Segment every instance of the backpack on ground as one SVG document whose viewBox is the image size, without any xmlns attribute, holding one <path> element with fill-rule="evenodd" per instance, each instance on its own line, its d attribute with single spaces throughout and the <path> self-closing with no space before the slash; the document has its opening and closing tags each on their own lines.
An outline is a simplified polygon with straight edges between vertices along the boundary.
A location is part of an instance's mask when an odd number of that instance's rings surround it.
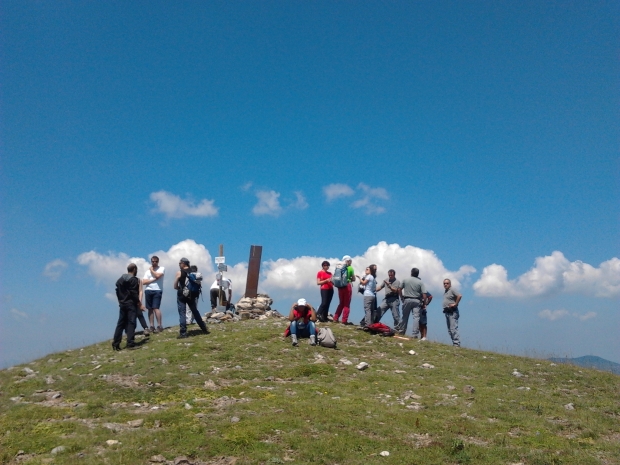
<svg viewBox="0 0 620 465">
<path fill-rule="evenodd" d="M 337 342 L 335 336 L 330 328 L 320 328 L 317 335 L 317 341 L 320 346 L 330 348 L 336 348 Z"/>
<path fill-rule="evenodd" d="M 183 296 L 190 298 L 197 298 L 201 293 L 202 274 L 199 272 L 192 272 L 187 274 L 185 285 L 183 289 Z"/>
<path fill-rule="evenodd" d="M 332 278 L 332 282 L 336 288 L 343 288 L 347 286 L 348 282 L 348 275 L 347 268 L 348 268 L 346 264 L 338 264 L 335 269 Z"/>
<path fill-rule="evenodd" d="M 395 331 L 390 327 L 384 324 L 379 322 L 380 323 L 373 323 L 365 327 L 365 330 L 373 334 L 378 334 L 386 337 L 390 337 L 395 335 Z"/>
</svg>

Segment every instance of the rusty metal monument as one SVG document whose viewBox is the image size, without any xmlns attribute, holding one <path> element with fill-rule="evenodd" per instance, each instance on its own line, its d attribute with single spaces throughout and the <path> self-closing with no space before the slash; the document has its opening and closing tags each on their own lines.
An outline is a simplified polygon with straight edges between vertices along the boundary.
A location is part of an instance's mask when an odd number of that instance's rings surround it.
<svg viewBox="0 0 620 465">
<path fill-rule="evenodd" d="M 246 284 L 245 297 L 256 298 L 258 293 L 258 285 L 262 252 L 262 246 L 258 245 L 252 245 L 250 250 L 247 279 Z"/>
</svg>

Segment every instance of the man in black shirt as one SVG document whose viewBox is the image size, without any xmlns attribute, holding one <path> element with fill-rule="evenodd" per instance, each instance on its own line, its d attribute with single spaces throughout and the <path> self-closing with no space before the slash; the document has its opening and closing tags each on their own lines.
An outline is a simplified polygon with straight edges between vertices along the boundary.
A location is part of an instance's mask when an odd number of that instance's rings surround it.
<svg viewBox="0 0 620 465">
<path fill-rule="evenodd" d="M 114 335 L 112 346 L 114 350 L 120 350 L 120 343 L 122 339 L 123 330 L 127 336 L 127 348 L 135 347 L 134 334 L 135 334 L 136 320 L 138 309 L 144 309 L 141 299 L 140 290 L 140 280 L 136 277 L 137 271 L 137 267 L 134 263 L 130 263 L 127 268 L 128 273 L 121 276 L 116 283 L 116 293 L 119 304 L 119 317 Z"/>
<path fill-rule="evenodd" d="M 195 320 L 201 328 L 203 332 L 208 333 L 207 327 L 197 309 L 197 301 L 198 295 L 194 295 L 189 292 L 187 288 L 187 276 L 190 272 L 190 261 L 186 258 L 181 258 L 179 265 L 179 271 L 175 274 L 174 287 L 177 291 L 177 302 L 180 326 L 180 333 L 179 338 L 184 338 L 188 337 L 187 331 L 186 308 L 189 307 Z"/>
</svg>

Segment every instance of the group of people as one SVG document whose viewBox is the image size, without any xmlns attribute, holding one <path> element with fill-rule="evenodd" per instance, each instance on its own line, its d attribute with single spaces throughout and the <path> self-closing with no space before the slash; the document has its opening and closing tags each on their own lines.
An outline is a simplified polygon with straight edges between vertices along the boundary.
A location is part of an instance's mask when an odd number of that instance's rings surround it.
<svg viewBox="0 0 620 465">
<path fill-rule="evenodd" d="M 410 316 L 413 315 L 413 337 L 425 341 L 427 337 L 427 308 L 433 298 L 420 278 L 418 268 L 411 268 L 411 276 L 398 280 L 393 269 L 388 270 L 388 277 L 379 283 L 377 276 L 377 266 L 372 264 L 366 268 L 364 276 L 356 275 L 352 266 L 352 258 L 346 254 L 337 268 L 340 279 L 336 280 L 329 270 L 331 264 L 323 260 L 321 269 L 317 274 L 317 283 L 320 287 L 321 303 L 317 311 L 304 299 L 300 299 L 291 306 L 288 319 L 291 323 L 289 329 L 293 344 L 298 345 L 298 337 L 308 337 L 312 345 L 316 344 L 316 321 L 328 322 L 329 308 L 335 292 L 334 287 L 338 290 L 339 303 L 333 316 L 333 322 L 350 325 L 349 316 L 354 283 L 359 280 L 359 292 L 363 294 L 364 317 L 360 323 L 363 328 L 379 322 L 387 311 L 391 310 L 395 331 L 403 336 L 407 329 Z M 140 320 L 145 336 L 163 331 L 161 306 L 165 268 L 159 265 L 159 258 L 153 255 L 150 266 L 142 279 L 137 278 L 138 266 L 133 263 L 128 265 L 127 272 L 116 281 L 116 293 L 119 305 L 119 316 L 112 344 L 113 350 L 119 350 L 124 330 L 127 336 L 127 348 L 135 347 L 136 320 Z M 177 293 L 177 306 L 179 317 L 179 338 L 188 338 L 187 325 L 194 320 L 205 334 L 209 332 L 197 308 L 202 278 L 196 266 L 191 266 L 188 258 L 181 258 L 173 285 Z M 458 327 L 459 313 L 458 306 L 462 296 L 452 288 L 450 279 L 444 279 L 443 312 L 445 316 L 449 334 L 454 346 L 460 346 Z M 230 308 L 232 297 L 232 282 L 218 273 L 210 289 L 211 310 L 215 309 L 219 300 L 220 305 Z M 377 293 L 385 289 L 384 300 L 377 306 Z M 148 311 L 149 325 L 143 315 L 144 310 Z"/>
<path fill-rule="evenodd" d="M 362 327 L 380 322 L 387 310 L 391 310 L 395 331 L 403 336 L 406 332 L 410 316 L 413 315 L 413 337 L 427 340 L 427 307 L 431 302 L 433 297 L 419 277 L 419 268 L 411 268 L 411 276 L 398 280 L 393 269 L 388 270 L 388 277 L 379 283 L 377 276 L 377 266 L 373 264 L 366 268 L 364 276 L 356 275 L 352 266 L 352 258 L 346 254 L 336 269 L 346 268 L 346 280 L 335 287 L 333 274 L 329 270 L 331 264 L 327 261 L 323 261 L 321 270 L 317 273 L 317 285 L 320 286 L 321 303 L 316 313 L 316 319 L 321 322 L 328 322 L 329 308 L 334 295 L 334 287 L 338 288 L 339 303 L 333 316 L 333 322 L 349 325 L 350 307 L 354 283 L 359 280 L 359 292 L 363 294 L 364 317 L 360 323 Z M 459 311 L 458 306 L 462 296 L 452 288 L 451 280 L 446 278 L 443 282 L 444 289 L 443 300 L 443 309 L 449 334 L 454 346 L 461 346 L 458 329 Z M 381 304 L 377 306 L 377 293 L 385 288 L 385 295 Z M 402 305 L 402 316 L 400 309 Z"/>
<path fill-rule="evenodd" d="M 121 350 L 120 344 L 124 330 L 127 338 L 127 348 L 132 348 L 136 346 L 135 337 L 136 319 L 142 324 L 144 336 L 163 331 L 162 316 L 160 308 L 163 292 L 165 268 L 159 265 L 159 259 L 156 255 L 151 260 L 151 265 L 142 279 L 137 278 L 138 268 L 136 264 L 130 263 L 127 267 L 127 273 L 122 275 L 116 282 L 116 294 L 119 305 L 119 315 L 113 339 L 112 346 L 114 350 Z M 201 284 L 202 278 L 196 266 L 192 266 L 187 258 L 180 258 L 179 267 L 174 279 L 173 286 L 177 293 L 177 306 L 179 317 L 179 338 L 188 338 L 187 325 L 194 320 L 205 334 L 209 332 L 197 308 L 198 300 L 201 293 Z M 220 305 L 224 305 L 229 308 L 232 297 L 232 281 L 218 274 L 210 289 L 210 300 L 212 311 L 216 308 L 219 299 Z M 143 312 L 148 311 L 149 325 L 145 320 Z"/>
</svg>

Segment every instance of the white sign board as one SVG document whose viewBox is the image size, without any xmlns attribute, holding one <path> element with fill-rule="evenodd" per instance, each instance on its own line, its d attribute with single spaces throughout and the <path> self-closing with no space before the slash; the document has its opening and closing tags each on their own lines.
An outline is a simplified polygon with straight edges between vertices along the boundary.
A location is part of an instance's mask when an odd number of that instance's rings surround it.
<svg viewBox="0 0 620 465">
<path fill-rule="evenodd" d="M 221 257 L 215 257 L 215 264 L 225 263 L 225 257 L 223 256 L 219 256 Z"/>
</svg>

